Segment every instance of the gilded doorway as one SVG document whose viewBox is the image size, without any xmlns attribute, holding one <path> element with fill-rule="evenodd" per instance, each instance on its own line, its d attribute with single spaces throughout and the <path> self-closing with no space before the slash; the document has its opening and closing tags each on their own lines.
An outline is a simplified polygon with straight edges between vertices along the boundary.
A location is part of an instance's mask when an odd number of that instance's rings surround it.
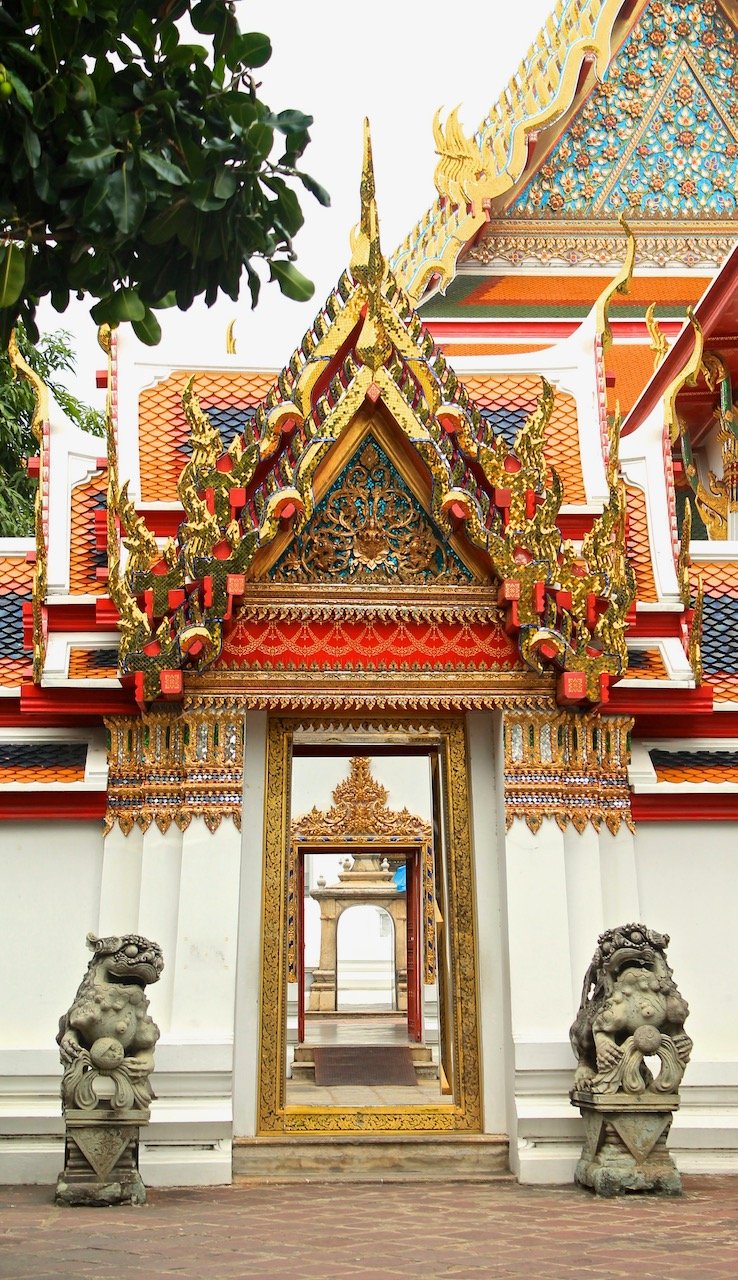
<svg viewBox="0 0 738 1280">
<path fill-rule="evenodd" d="M 262 1134 L 320 1132 L 479 1132 L 481 1130 L 480 1086 L 470 833 L 463 722 L 452 720 L 401 724 L 324 725 L 280 719 L 271 722 L 268 737 L 258 1132 Z M 404 994 L 385 1015 L 364 1009 L 342 1017 L 338 1009 L 334 908 L 351 884 L 351 864 L 360 863 L 359 895 L 375 906 L 384 906 L 395 897 L 395 929 L 405 919 L 405 934 L 395 934 L 395 968 L 403 967 Z M 293 1075 L 296 1054 L 312 1040 L 404 1044 L 431 1039 L 427 1012 L 428 991 L 437 1001 L 437 1048 L 421 1088 L 380 1092 L 371 1103 L 356 1101 L 350 1089 L 332 1089 L 323 1104 L 319 1091 L 296 1086 Z M 292 760 L 306 751 L 342 754 L 351 770 L 343 796 L 328 814 L 317 810 L 294 824 L 290 822 Z M 379 800 L 367 758 L 376 753 L 420 757 L 427 769 L 432 794 L 432 823 L 387 809 Z M 317 967 L 319 996 L 295 1012 L 305 995 L 304 937 L 300 938 L 306 854 L 340 856 L 332 882 L 320 875 L 328 904 L 326 938 Z M 406 910 L 399 910 L 399 894 L 389 883 L 403 870 L 407 894 Z M 367 800 L 361 820 L 362 779 Z"/>
</svg>

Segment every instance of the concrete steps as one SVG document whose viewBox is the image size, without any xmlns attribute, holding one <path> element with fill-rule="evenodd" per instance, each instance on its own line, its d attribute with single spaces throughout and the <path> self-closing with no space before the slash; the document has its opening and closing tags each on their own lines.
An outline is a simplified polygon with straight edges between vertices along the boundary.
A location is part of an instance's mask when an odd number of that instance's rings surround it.
<svg viewBox="0 0 738 1280">
<path fill-rule="evenodd" d="M 431 1046 L 422 1044 L 409 1044 L 416 1075 L 419 1079 L 438 1079 L 438 1066 L 433 1062 Z M 292 1078 L 314 1082 L 314 1057 L 312 1045 L 297 1045 L 294 1051 L 294 1059 L 292 1065 Z"/>
<path fill-rule="evenodd" d="M 505 1135 L 420 1134 L 324 1135 L 306 1134 L 233 1139 L 233 1178 L 235 1183 L 352 1182 L 467 1182 L 482 1183 L 512 1179 L 509 1169 L 509 1143 Z"/>
</svg>

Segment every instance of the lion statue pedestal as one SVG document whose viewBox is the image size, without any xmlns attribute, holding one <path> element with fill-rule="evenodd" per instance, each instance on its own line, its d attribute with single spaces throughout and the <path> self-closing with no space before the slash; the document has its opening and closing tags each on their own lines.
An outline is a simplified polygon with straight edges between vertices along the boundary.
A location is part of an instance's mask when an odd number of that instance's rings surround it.
<svg viewBox="0 0 738 1280">
<path fill-rule="evenodd" d="M 674 1112 L 679 1106 L 678 1090 L 693 1044 L 683 1027 L 689 1009 L 676 987 L 664 954 L 670 939 L 640 924 L 629 924 L 603 933 L 585 978 L 579 1012 L 569 1034 L 578 1062 L 570 1101 L 580 1109 L 585 1125 L 585 1144 L 575 1172 L 575 1181 L 606 1197 L 632 1191 L 649 1191 L 672 1195 L 681 1193 L 681 1178 L 665 1145 Z M 655 1078 L 646 1060 L 659 1063 Z"/>
<path fill-rule="evenodd" d="M 145 986 L 158 980 L 164 966 L 159 946 L 136 934 L 105 938 L 88 935 L 88 942 L 94 953 L 70 1010 L 61 1018 L 57 1041 L 64 1070 L 61 1087 L 66 1136 L 65 1166 L 57 1181 L 56 1202 L 69 1205 L 145 1204 L 146 1191 L 138 1170 L 139 1131 L 150 1119 L 149 1103 L 154 1096 L 149 1083 L 159 1031 L 149 1015 Z"/>
</svg>

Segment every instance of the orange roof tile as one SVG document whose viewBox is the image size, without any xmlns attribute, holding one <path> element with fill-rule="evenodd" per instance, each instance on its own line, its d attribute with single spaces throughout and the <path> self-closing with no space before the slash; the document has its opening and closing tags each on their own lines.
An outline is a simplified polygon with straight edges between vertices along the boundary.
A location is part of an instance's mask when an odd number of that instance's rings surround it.
<svg viewBox="0 0 738 1280">
<path fill-rule="evenodd" d="M 107 479 L 102 471 L 97 471 L 88 480 L 72 489 L 71 498 L 70 594 L 98 594 L 105 591 L 107 585 L 96 577 L 96 569 L 106 567 L 106 551 L 97 549 L 95 519 L 95 511 L 105 508 L 107 492 Z"/>
<path fill-rule="evenodd" d="M 581 465 L 576 400 L 568 392 L 556 391 L 553 410 L 545 434 L 545 450 L 548 463 L 558 472 L 564 487 L 564 502 L 568 504 L 585 503 L 586 499 Z M 541 391 L 541 377 L 533 374 L 511 374 L 489 375 L 466 375 L 462 380 L 468 392 L 480 410 L 503 416 L 515 414 L 520 426 L 528 415 L 535 410 Z"/>
<path fill-rule="evenodd" d="M 555 298 L 558 303 L 591 307 L 607 284 L 609 277 L 605 274 L 578 274 L 567 272 L 559 274 L 511 274 L 487 278 L 469 292 L 460 304 L 461 308 L 469 306 L 526 306 Z M 616 295 L 612 302 L 613 309 L 632 307 L 640 302 L 646 306 L 653 302 L 672 305 L 673 309 L 681 313 L 701 294 L 710 282 L 711 276 L 692 277 L 660 275 L 635 276 L 626 295 Z"/>
<path fill-rule="evenodd" d="M 117 677 L 118 671 L 118 653 L 116 648 L 98 648 L 94 649 L 73 647 L 69 650 L 68 679 L 112 679 Z"/>
<path fill-rule="evenodd" d="M 651 603 L 658 600 L 650 548 L 646 499 L 643 490 L 635 486 L 627 486 L 627 506 L 628 528 L 626 543 L 627 554 L 636 576 L 637 596 L 639 601 Z"/>
<path fill-rule="evenodd" d="M 212 371 L 179 370 L 152 387 L 144 389 L 139 396 L 139 441 L 142 502 L 177 501 L 177 481 L 189 457 L 189 430 L 182 405 L 182 393 L 187 382 L 195 374 L 195 388 L 203 410 L 209 413 L 212 425 L 221 429 L 225 448 L 237 430 L 245 425 L 245 413 L 259 404 L 274 384 L 275 374 L 270 372 Z"/>
<path fill-rule="evenodd" d="M 24 672 L 31 658 L 23 651 L 23 623 L 22 604 L 31 600 L 34 567 L 24 553 L 0 557 L 0 686 L 15 687 L 22 682 Z"/>
<path fill-rule="evenodd" d="M 615 342 L 605 355 L 605 363 L 607 372 L 614 375 L 614 385 L 608 387 L 608 410 L 614 413 L 616 401 L 623 416 L 628 413 L 653 375 L 654 367 L 654 353 L 646 343 L 623 343 Z"/>
<path fill-rule="evenodd" d="M 628 666 L 624 677 L 630 680 L 636 679 L 641 680 L 668 679 L 668 675 L 660 649 L 657 647 L 646 649 L 628 651 Z"/>
</svg>

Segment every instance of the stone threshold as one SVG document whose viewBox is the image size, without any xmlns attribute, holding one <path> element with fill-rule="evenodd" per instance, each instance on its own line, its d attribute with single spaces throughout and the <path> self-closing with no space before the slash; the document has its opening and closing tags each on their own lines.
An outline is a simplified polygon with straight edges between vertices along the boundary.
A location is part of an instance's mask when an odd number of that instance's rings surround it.
<svg viewBox="0 0 738 1280">
<path fill-rule="evenodd" d="M 233 1179 L 235 1184 L 310 1182 L 355 1182 L 448 1181 L 481 1183 L 513 1179 L 509 1166 L 509 1141 L 506 1135 L 452 1134 L 337 1134 L 268 1135 L 233 1139 Z"/>
</svg>

